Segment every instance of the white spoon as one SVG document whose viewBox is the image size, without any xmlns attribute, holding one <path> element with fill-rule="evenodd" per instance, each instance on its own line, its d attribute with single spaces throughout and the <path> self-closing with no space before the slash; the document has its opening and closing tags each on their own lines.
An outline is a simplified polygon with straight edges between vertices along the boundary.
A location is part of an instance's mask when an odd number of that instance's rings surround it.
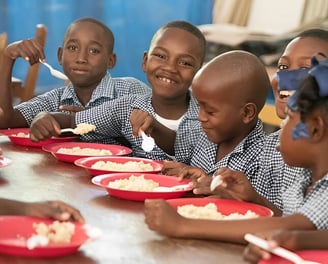
<svg viewBox="0 0 328 264">
<path fill-rule="evenodd" d="M 49 68 L 51 75 L 53 75 L 55 77 L 60 78 L 58 79 L 68 80 L 68 77 L 66 75 L 59 71 L 54 69 L 52 66 L 45 62 L 44 63 L 41 59 L 38 61 L 44 65 Z"/>
<path fill-rule="evenodd" d="M 141 131 L 142 141 L 142 146 L 141 144 L 142 149 L 146 152 L 148 152 L 152 151 L 155 145 L 155 143 L 154 138 L 151 137 L 146 135 L 143 131 Z"/>
<path fill-rule="evenodd" d="M 223 183 L 223 182 L 220 175 L 216 175 L 216 177 L 214 173 L 211 183 L 210 188 L 211 192 L 213 192 L 216 188 L 217 187 Z"/>
<path fill-rule="evenodd" d="M 261 238 L 251 234 L 245 234 L 244 239 L 245 237 L 245 240 L 255 245 L 268 251 L 272 253 L 288 260 L 296 264 L 321 264 L 317 262 L 309 261 L 305 260 L 298 255 L 284 248 L 280 247 L 270 248 L 268 243 L 269 242 Z"/>
<path fill-rule="evenodd" d="M 76 128 L 67 128 L 61 129 L 61 133 L 67 132 L 71 132 L 75 134 L 80 135 L 86 134 L 90 132 L 95 130 L 96 128 L 96 126 L 91 124 L 81 123 L 79 124 L 78 124 Z"/>
<path fill-rule="evenodd" d="M 156 192 L 165 192 L 176 191 L 183 190 L 187 188 L 190 188 L 191 187 L 190 184 L 180 184 L 182 185 L 177 185 L 169 187 L 163 186 L 156 187 L 153 191 Z"/>
</svg>

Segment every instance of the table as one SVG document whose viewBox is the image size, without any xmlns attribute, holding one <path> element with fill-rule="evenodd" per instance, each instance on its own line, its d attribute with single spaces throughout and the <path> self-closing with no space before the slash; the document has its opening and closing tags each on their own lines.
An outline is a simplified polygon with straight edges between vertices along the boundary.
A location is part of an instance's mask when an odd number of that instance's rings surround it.
<svg viewBox="0 0 328 264">
<path fill-rule="evenodd" d="M 78 167 L 73 164 L 57 161 L 52 155 L 37 148 L 30 148 L 12 145 L 8 138 L 0 135 L 0 145 L 4 152 L 4 156 L 13 160 L 12 164 L 0 170 L 0 197 L 29 201 L 52 200 L 62 200 L 71 204 L 79 209 L 85 218 L 87 224 L 100 228 L 104 232 L 98 240 L 84 244 L 77 253 L 68 256 L 46 259 L 27 258 L 4 255 L 0 255 L 0 263 L 11 263 L 20 264 L 25 263 L 42 264 L 46 263 L 55 264 L 63 263 L 78 264 L 140 263 L 144 264 L 171 263 L 179 264 L 186 263 L 246 263 L 242 258 L 243 246 L 233 244 L 210 241 L 183 239 L 174 239 L 161 236 L 149 229 L 144 222 L 143 209 L 143 203 L 117 199 L 109 196 L 105 190 L 90 183 L 91 176 L 83 169 Z"/>
</svg>

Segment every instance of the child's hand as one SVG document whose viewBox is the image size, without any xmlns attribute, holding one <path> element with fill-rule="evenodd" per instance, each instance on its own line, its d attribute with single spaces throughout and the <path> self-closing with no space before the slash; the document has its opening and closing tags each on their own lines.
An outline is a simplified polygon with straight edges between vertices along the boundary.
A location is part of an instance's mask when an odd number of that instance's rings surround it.
<svg viewBox="0 0 328 264">
<path fill-rule="evenodd" d="M 297 250 L 297 244 L 296 231 L 286 230 L 275 230 L 273 231 L 269 231 L 260 235 L 259 236 L 265 239 L 269 242 L 271 248 L 276 248 L 274 247 L 280 246 L 290 250 Z M 270 253 L 250 243 L 245 249 L 243 254 L 244 258 L 250 262 L 255 263 L 259 263 L 257 262 L 261 259 L 268 259 L 272 256 L 271 255 Z"/>
<path fill-rule="evenodd" d="M 153 125 L 154 119 L 150 114 L 144 111 L 138 109 L 134 109 L 131 114 L 130 117 L 130 121 L 132 128 L 134 137 L 140 136 L 140 130 L 144 131 L 147 134 L 151 134 L 152 129 Z"/>
<path fill-rule="evenodd" d="M 167 236 L 178 237 L 178 234 L 184 224 L 184 218 L 178 214 L 176 210 L 165 201 L 160 199 L 152 199 L 144 201 L 145 209 L 144 208 L 145 221 L 149 228 L 150 229 L 156 231 L 161 234 Z"/>
<path fill-rule="evenodd" d="M 8 45 L 4 51 L 4 55 L 14 60 L 20 57 L 27 61 L 32 65 L 39 62 L 39 59 L 44 60 L 45 58 L 44 52 L 42 46 L 34 39 L 30 39 L 28 40 L 24 40 L 15 42 L 9 45 Z"/>
<path fill-rule="evenodd" d="M 166 175 L 179 177 L 180 174 L 183 169 L 189 165 L 184 164 L 184 163 L 172 161 L 164 161 L 161 173 Z"/>
<path fill-rule="evenodd" d="M 40 112 L 34 119 L 31 124 L 29 134 L 30 132 L 30 139 L 35 142 L 37 142 L 53 136 L 58 136 L 61 134 L 60 127 L 57 121 L 48 113 L 44 112 Z"/>
<path fill-rule="evenodd" d="M 23 214 L 25 215 L 46 218 L 52 218 L 61 221 L 75 221 L 80 223 L 84 223 L 84 219 L 78 210 L 67 204 L 63 202 L 59 201 L 50 201 L 48 202 L 23 203 L 22 202 Z"/>
<path fill-rule="evenodd" d="M 254 202 L 258 200 L 259 195 L 254 189 L 248 180 L 245 174 L 239 171 L 235 171 L 227 168 L 221 168 L 216 171 L 215 175 L 220 175 L 222 182 L 213 192 L 212 194 L 217 195 L 223 198 L 227 198 L 245 201 Z"/>
</svg>

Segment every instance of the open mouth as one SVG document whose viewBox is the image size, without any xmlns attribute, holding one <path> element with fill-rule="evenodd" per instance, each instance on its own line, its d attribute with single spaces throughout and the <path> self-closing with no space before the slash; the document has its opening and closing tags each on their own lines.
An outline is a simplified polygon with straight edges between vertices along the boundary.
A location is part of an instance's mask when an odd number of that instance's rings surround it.
<svg viewBox="0 0 328 264">
<path fill-rule="evenodd" d="M 171 79 L 164 77 L 158 77 L 159 80 L 166 83 L 170 84 L 174 84 L 176 82 Z"/>
<path fill-rule="evenodd" d="M 281 99 L 285 99 L 289 97 L 294 94 L 295 90 L 283 90 L 279 91 L 279 98 Z"/>
</svg>

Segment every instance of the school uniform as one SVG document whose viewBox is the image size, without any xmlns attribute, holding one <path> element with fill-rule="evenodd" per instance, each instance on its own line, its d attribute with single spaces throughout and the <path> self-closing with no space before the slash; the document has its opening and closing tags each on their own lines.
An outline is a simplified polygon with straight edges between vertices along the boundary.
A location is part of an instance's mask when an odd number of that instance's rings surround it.
<svg viewBox="0 0 328 264">
<path fill-rule="evenodd" d="M 105 102 L 110 101 L 119 97 L 131 94 L 136 94 L 151 93 L 151 89 L 142 82 L 134 78 L 129 77 L 123 78 L 112 78 L 108 72 L 103 78 L 94 91 L 90 100 L 84 107 L 79 100 L 75 92 L 72 84 L 54 89 L 41 95 L 37 96 L 26 102 L 24 102 L 14 107 L 17 110 L 23 115 L 29 127 L 35 116 L 42 111 L 47 112 L 59 112 L 59 105 L 66 105 L 79 107 L 87 109 L 100 105 Z M 89 119 L 86 123 L 90 123 Z"/>
<path fill-rule="evenodd" d="M 262 122 L 258 120 L 256 125 L 252 131 L 235 147 L 233 151 L 228 154 L 220 160 L 216 162 L 216 154 L 219 146 L 210 141 L 209 140 L 203 131 L 198 142 L 194 149 L 190 165 L 194 167 L 202 168 L 208 175 L 212 175 L 218 168 L 224 167 L 243 172 L 248 177 L 251 182 L 259 169 L 260 163 L 260 158 L 263 147 L 265 135 Z"/>
<path fill-rule="evenodd" d="M 188 110 L 182 119 L 176 131 L 176 138 L 174 147 L 175 155 L 173 158 L 157 146 L 150 152 L 146 152 L 141 148 L 142 138 L 140 137 L 134 137 L 132 134 L 132 127 L 129 119 L 131 114 L 134 109 L 139 109 L 147 112 L 155 118 L 156 118 L 156 114 L 151 102 L 151 94 L 143 95 L 134 95 L 123 97 L 113 101 L 102 104 L 101 106 L 77 113 L 75 117 L 75 123 L 83 123 L 92 119 L 92 123 L 96 126 L 96 130 L 81 137 L 83 141 L 99 142 L 106 143 L 109 137 L 124 137 L 130 144 L 130 146 L 133 151 L 132 155 L 135 156 L 158 160 L 174 160 L 188 164 L 190 162 L 191 154 L 193 148 L 198 139 L 199 135 L 202 130 L 199 121 L 197 120 L 199 108 L 197 102 L 190 92 L 190 97 Z"/>
</svg>

